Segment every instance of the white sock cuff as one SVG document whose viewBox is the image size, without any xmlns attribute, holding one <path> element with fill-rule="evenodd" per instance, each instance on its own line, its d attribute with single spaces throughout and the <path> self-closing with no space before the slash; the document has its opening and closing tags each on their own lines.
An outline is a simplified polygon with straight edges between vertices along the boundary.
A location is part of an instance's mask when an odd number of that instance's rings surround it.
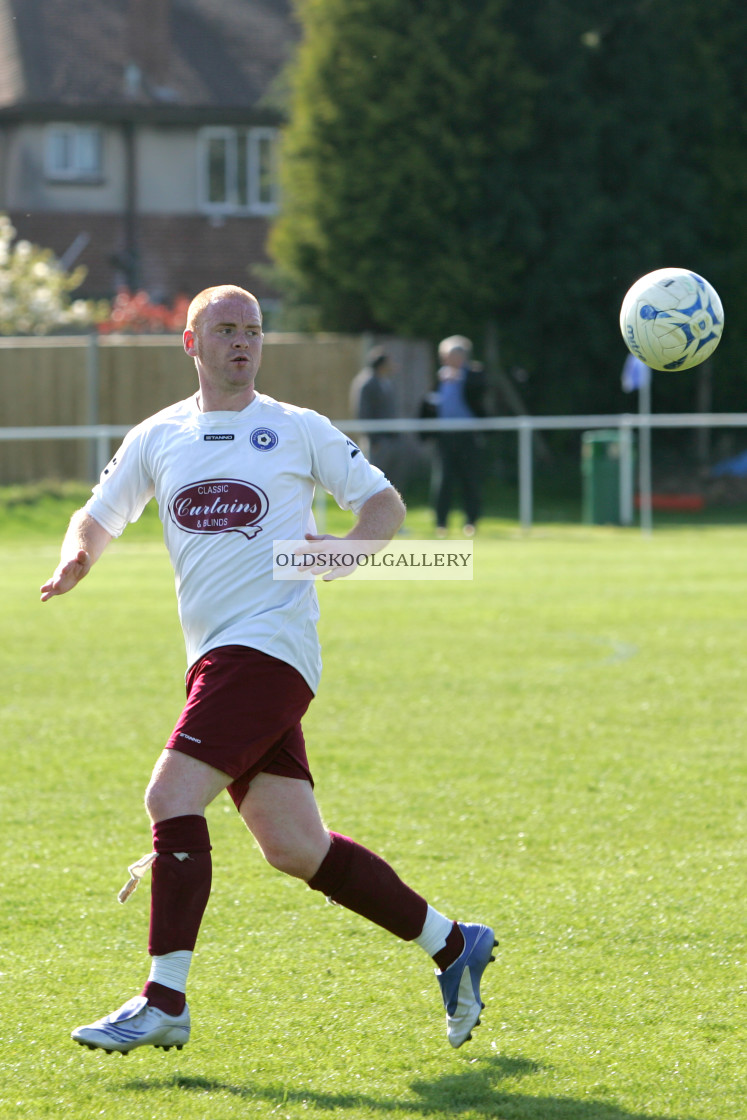
<svg viewBox="0 0 747 1120">
<path fill-rule="evenodd" d="M 445 946 L 446 940 L 453 926 L 453 921 L 440 913 L 428 905 L 427 913 L 422 933 L 414 941 L 431 957 Z"/>
<path fill-rule="evenodd" d="M 151 956 L 151 967 L 148 980 L 185 994 L 188 974 L 192 959 L 193 951 L 176 951 L 160 956 Z"/>
</svg>

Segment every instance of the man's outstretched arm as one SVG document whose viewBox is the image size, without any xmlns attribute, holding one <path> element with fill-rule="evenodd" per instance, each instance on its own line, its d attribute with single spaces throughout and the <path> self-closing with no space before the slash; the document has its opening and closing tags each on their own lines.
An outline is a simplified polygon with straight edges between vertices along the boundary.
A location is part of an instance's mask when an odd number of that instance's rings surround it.
<svg viewBox="0 0 747 1120">
<path fill-rule="evenodd" d="M 113 538 L 102 526 L 83 509 L 79 509 L 72 517 L 62 545 L 60 562 L 52 576 L 40 589 L 42 602 L 72 590 L 88 573 L 93 565 Z"/>
</svg>

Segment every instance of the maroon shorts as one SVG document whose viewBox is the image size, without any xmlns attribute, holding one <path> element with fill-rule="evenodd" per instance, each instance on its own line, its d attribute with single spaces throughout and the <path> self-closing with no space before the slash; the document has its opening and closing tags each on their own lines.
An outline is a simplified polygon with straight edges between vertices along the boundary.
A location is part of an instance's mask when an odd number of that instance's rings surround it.
<svg viewBox="0 0 747 1120">
<path fill-rule="evenodd" d="M 187 676 L 187 702 L 166 746 L 196 758 L 227 774 L 234 780 L 227 787 L 236 805 L 240 805 L 253 778 L 261 771 L 312 781 L 300 722 L 314 695 L 300 673 L 290 665 L 262 652 L 244 646 L 224 646 L 210 651 L 191 667 Z"/>
</svg>

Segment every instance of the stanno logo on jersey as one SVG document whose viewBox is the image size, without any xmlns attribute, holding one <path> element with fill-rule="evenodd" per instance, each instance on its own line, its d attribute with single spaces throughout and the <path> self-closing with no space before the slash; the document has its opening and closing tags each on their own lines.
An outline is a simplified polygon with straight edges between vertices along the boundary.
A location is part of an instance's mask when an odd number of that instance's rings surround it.
<svg viewBox="0 0 747 1120">
<path fill-rule="evenodd" d="M 355 458 L 356 454 L 360 454 L 360 448 L 356 445 L 349 439 L 347 439 L 347 446 L 352 449 L 351 452 L 351 458 Z"/>
<path fill-rule="evenodd" d="M 259 451 L 270 451 L 276 447 L 278 443 L 278 436 L 274 431 L 268 428 L 257 428 L 250 434 L 250 441 L 253 447 Z"/>
<path fill-rule="evenodd" d="M 225 433 L 221 434 L 203 434 L 203 440 L 207 442 L 216 441 L 233 441 L 236 436 L 232 433 Z"/>
<path fill-rule="evenodd" d="M 211 479 L 187 485 L 179 490 L 169 502 L 169 514 L 173 522 L 187 532 L 198 534 L 217 534 L 229 532 L 239 532 L 249 540 L 262 531 L 259 522 L 266 516 L 269 506 L 267 495 L 259 487 L 241 480 L 229 479 Z"/>
</svg>

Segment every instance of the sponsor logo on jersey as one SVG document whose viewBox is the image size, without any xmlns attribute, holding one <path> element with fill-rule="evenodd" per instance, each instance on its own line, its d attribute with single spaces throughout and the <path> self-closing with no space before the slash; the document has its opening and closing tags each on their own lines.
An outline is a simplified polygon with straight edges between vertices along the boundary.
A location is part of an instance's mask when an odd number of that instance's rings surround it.
<svg viewBox="0 0 747 1120">
<path fill-rule="evenodd" d="M 232 433 L 226 433 L 222 434 L 203 434 L 203 440 L 207 442 L 233 441 L 236 436 Z"/>
<path fill-rule="evenodd" d="M 278 438 L 277 433 L 268 428 L 257 428 L 250 434 L 250 441 L 252 445 L 256 450 L 264 452 L 273 450 L 278 445 Z"/>
<path fill-rule="evenodd" d="M 348 447 L 351 448 L 351 458 L 355 458 L 355 456 L 361 453 L 360 448 L 349 439 L 347 439 L 346 442 Z"/>
<path fill-rule="evenodd" d="M 184 531 L 197 534 L 216 534 L 230 532 L 240 532 L 248 541 L 262 531 L 259 522 L 266 516 L 269 504 L 266 494 L 257 486 L 240 480 L 230 479 L 210 479 L 188 485 L 179 490 L 169 502 L 169 516 Z"/>
</svg>

